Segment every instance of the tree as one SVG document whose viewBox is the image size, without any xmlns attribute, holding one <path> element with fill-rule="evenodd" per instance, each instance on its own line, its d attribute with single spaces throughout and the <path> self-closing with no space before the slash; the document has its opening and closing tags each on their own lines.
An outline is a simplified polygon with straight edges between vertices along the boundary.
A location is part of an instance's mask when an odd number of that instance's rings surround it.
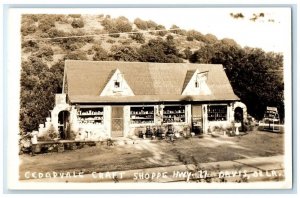
<svg viewBox="0 0 300 198">
<path fill-rule="evenodd" d="M 53 59 L 54 52 L 53 51 L 51 47 L 47 46 L 44 46 L 40 48 L 35 55 L 40 58 L 43 58 L 48 61 L 52 61 Z"/>
<path fill-rule="evenodd" d="M 185 59 L 189 60 L 193 53 L 190 48 L 191 47 L 188 47 L 184 49 L 180 55 L 183 59 Z"/>
<path fill-rule="evenodd" d="M 21 46 L 25 53 L 26 52 L 35 52 L 39 50 L 39 45 L 36 41 L 30 40 L 26 41 L 22 41 L 22 42 Z"/>
<path fill-rule="evenodd" d="M 168 35 L 166 38 L 167 41 L 173 41 L 174 37 L 172 35 Z"/>
<path fill-rule="evenodd" d="M 170 32 L 175 34 L 179 34 L 180 30 L 180 28 L 178 26 L 174 25 L 172 25 L 170 29 L 174 29 L 175 30 L 170 30 Z"/>
<path fill-rule="evenodd" d="M 36 25 L 28 24 L 22 24 L 21 29 L 22 36 L 27 36 L 27 35 L 35 33 L 37 29 Z"/>
<path fill-rule="evenodd" d="M 104 49 L 99 45 L 94 45 L 93 48 L 96 53 L 95 54 L 93 57 L 93 60 L 97 61 L 101 61 L 108 60 L 108 54 L 106 50 Z"/>
<path fill-rule="evenodd" d="M 104 28 L 107 31 L 112 34 L 109 36 L 115 37 L 119 37 L 119 34 L 116 33 L 129 32 L 133 31 L 132 30 L 132 25 L 128 20 L 128 19 L 124 17 L 120 17 L 116 19 L 104 18 L 106 19 L 102 20 L 101 24 Z"/>
<path fill-rule="evenodd" d="M 76 52 L 67 53 L 69 54 L 65 55 L 64 60 L 88 60 L 86 53 L 82 51 L 74 51 Z"/>
<path fill-rule="evenodd" d="M 54 37 L 63 37 L 67 35 L 68 34 L 61 30 L 57 30 L 54 26 L 54 28 L 52 28 L 47 32 L 48 36 L 53 38 Z"/>
<path fill-rule="evenodd" d="M 82 19 L 74 19 L 71 24 L 73 28 L 83 28 L 84 27 L 84 23 Z"/>
<path fill-rule="evenodd" d="M 196 40 L 199 41 L 205 42 L 205 39 L 203 34 L 195 30 L 190 30 L 188 31 L 187 31 L 186 35 L 187 37 L 191 37 Z"/>
<path fill-rule="evenodd" d="M 142 44 L 145 43 L 145 38 L 143 34 L 141 33 L 136 32 L 138 33 L 133 33 L 129 35 L 129 37 L 137 42 Z"/>
<path fill-rule="evenodd" d="M 179 58 L 179 53 L 173 41 L 165 41 L 162 39 L 153 39 L 148 41 L 148 43 L 143 45 L 139 48 L 138 53 L 140 54 L 140 58 L 139 60 L 143 62 L 166 62 L 164 63 L 171 62 L 183 62 L 181 58 Z"/>
<path fill-rule="evenodd" d="M 284 111 L 283 94 L 284 88 L 282 72 L 281 71 L 283 67 L 283 59 L 282 55 L 274 53 L 267 53 L 260 49 L 250 48 L 241 48 L 235 45 L 225 44 L 221 42 L 213 45 L 208 45 L 195 52 L 190 59 L 191 62 L 203 63 L 222 64 L 230 81 L 235 93 L 247 107 L 248 113 L 258 119 L 261 119 L 267 106 L 274 106 L 278 108 L 282 119 L 284 116 Z"/>
<path fill-rule="evenodd" d="M 125 46 L 112 46 L 111 49 L 110 58 L 111 56 L 114 60 L 121 61 L 126 61 L 131 62 L 138 61 L 139 59 L 139 55 L 136 50 L 136 49 L 130 46 L 129 46 L 123 45 Z"/>
<path fill-rule="evenodd" d="M 156 24 L 158 23 L 153 22 L 155 21 L 149 20 L 147 22 L 146 20 L 147 26 L 147 28 L 150 29 L 155 30 L 158 25 Z"/>
<path fill-rule="evenodd" d="M 165 26 L 161 25 L 157 25 L 155 29 L 157 30 L 166 30 Z M 167 31 L 158 31 L 157 34 L 157 35 L 161 36 L 165 36 L 167 33 Z"/>
<path fill-rule="evenodd" d="M 212 59 L 215 55 L 215 49 L 211 46 L 213 45 L 206 45 L 200 48 L 200 49 L 196 51 L 191 55 L 189 57 L 190 62 L 195 63 L 199 63 L 206 64 L 211 63 Z"/>
<path fill-rule="evenodd" d="M 127 18 L 120 16 L 122 17 L 117 18 L 114 22 L 116 26 L 116 28 L 118 32 L 131 32 L 132 30 L 132 25 Z"/>
<path fill-rule="evenodd" d="M 135 23 L 136 27 L 142 30 L 147 30 L 148 29 L 147 22 L 139 18 L 137 18 L 134 20 L 134 25 Z"/>
<path fill-rule="evenodd" d="M 206 43 L 211 44 L 217 43 L 218 41 L 217 37 L 215 35 L 211 34 L 206 34 L 204 37 Z"/>
<path fill-rule="evenodd" d="M 55 27 L 55 20 L 51 20 L 53 19 L 50 17 L 44 16 L 43 18 L 39 20 L 39 23 L 38 28 L 42 33 L 45 32 L 49 31 L 51 28 Z"/>
<path fill-rule="evenodd" d="M 58 77 L 57 73 L 54 75 L 47 65 L 39 58 L 33 57 L 29 57 L 28 61 L 22 61 L 21 80 L 20 79 L 21 86 L 20 109 L 20 128 L 22 132 L 27 132 L 38 129 L 38 125 L 45 122 L 45 117 L 49 116 L 49 109 L 53 108 L 54 100 L 54 95 L 56 90 L 55 86 L 57 85 L 57 79 L 53 79 Z"/>
<path fill-rule="evenodd" d="M 231 46 L 235 46 L 240 47 L 240 45 L 238 45 L 236 41 L 232 39 L 229 38 L 225 38 L 221 40 L 221 43 L 225 45 Z"/>
</svg>

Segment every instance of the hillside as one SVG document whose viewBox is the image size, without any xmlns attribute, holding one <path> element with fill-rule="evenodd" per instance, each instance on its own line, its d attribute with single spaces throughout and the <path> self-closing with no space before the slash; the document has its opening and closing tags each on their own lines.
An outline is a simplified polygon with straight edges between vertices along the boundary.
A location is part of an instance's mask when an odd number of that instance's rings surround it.
<svg viewBox="0 0 300 198">
<path fill-rule="evenodd" d="M 282 74 L 283 62 L 283 55 L 252 48 L 242 48 L 233 40 L 228 38 L 220 40 L 215 36 L 211 34 L 204 35 L 200 32 L 195 30 L 182 30 L 174 24 L 169 31 L 163 26 L 151 21 L 145 21 L 141 19 L 130 21 L 124 17 L 113 18 L 102 15 L 82 15 L 78 14 L 66 15 L 40 15 L 23 15 L 21 27 L 22 43 L 22 58 L 20 120 L 20 128 L 24 131 L 29 131 L 37 129 L 39 123 L 43 122 L 48 115 L 49 110 L 53 108 L 54 94 L 61 91 L 64 61 L 65 59 L 86 60 L 98 60 L 157 62 L 181 62 L 204 63 L 217 63 L 223 65 L 235 92 L 248 107 L 248 112 L 253 116 L 260 119 L 266 106 L 278 106 L 282 118 L 284 110 L 283 97 L 283 78 Z"/>
</svg>

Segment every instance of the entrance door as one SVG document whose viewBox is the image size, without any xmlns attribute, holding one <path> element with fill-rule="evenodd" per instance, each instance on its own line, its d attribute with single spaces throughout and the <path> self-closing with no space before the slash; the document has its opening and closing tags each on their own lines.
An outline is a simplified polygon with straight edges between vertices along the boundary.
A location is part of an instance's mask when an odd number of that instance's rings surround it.
<svg viewBox="0 0 300 198">
<path fill-rule="evenodd" d="M 58 126 L 60 138 L 66 140 L 64 139 L 69 139 L 70 137 L 70 130 L 69 121 L 70 113 L 67 111 L 61 111 L 60 113 L 59 111 L 58 118 Z"/>
<path fill-rule="evenodd" d="M 112 126 L 111 127 L 112 131 L 111 132 L 111 136 L 112 138 L 117 137 L 123 137 L 124 122 L 123 121 L 124 114 L 123 110 L 123 106 L 113 106 L 111 115 L 112 117 L 111 122 Z"/>
<path fill-rule="evenodd" d="M 200 105 L 192 105 L 192 131 L 196 133 L 194 134 L 199 134 L 203 133 L 203 123 L 202 110 L 202 106 Z"/>
</svg>

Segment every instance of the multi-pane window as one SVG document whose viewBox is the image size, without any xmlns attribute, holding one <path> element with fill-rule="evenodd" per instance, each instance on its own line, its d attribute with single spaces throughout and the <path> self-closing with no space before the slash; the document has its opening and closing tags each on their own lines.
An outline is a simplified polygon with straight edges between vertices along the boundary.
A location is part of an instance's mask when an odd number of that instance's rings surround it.
<svg viewBox="0 0 300 198">
<path fill-rule="evenodd" d="M 185 112 L 185 106 L 183 105 L 174 105 L 170 106 L 165 106 L 163 112 L 163 123 L 169 123 L 184 122 L 186 121 Z"/>
<path fill-rule="evenodd" d="M 211 121 L 226 121 L 227 119 L 227 105 L 211 105 L 209 106 L 208 107 L 208 120 Z"/>
<path fill-rule="evenodd" d="M 98 125 L 103 124 L 103 107 L 86 107 L 82 106 L 78 111 L 77 118 L 79 124 L 89 124 Z"/>
<path fill-rule="evenodd" d="M 149 124 L 154 123 L 154 106 L 147 106 L 145 107 L 141 106 L 138 106 L 134 107 L 130 107 L 130 116 L 131 124 Z"/>
</svg>

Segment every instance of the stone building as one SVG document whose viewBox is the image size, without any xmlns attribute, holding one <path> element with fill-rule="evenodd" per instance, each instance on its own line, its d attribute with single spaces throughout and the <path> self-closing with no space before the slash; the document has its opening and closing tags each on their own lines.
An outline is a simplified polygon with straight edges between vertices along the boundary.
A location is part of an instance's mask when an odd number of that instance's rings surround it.
<svg viewBox="0 0 300 198">
<path fill-rule="evenodd" d="M 208 133 L 215 127 L 225 128 L 232 125 L 236 112 L 242 115 L 241 121 L 246 118 L 246 107 L 234 93 L 222 65 L 210 64 L 163 63 L 122 62 L 92 61 L 66 60 L 63 84 L 63 94 L 56 94 L 56 104 L 51 113 L 51 118 L 47 118 L 47 124 L 40 126 L 39 137 L 47 133 L 47 129 L 51 124 L 56 132 L 60 134 L 60 139 L 95 140 L 99 140 L 108 138 L 127 137 L 137 135 L 139 131 L 144 131 L 146 127 L 166 127 L 171 125 L 175 131 L 182 132 Z"/>
</svg>

